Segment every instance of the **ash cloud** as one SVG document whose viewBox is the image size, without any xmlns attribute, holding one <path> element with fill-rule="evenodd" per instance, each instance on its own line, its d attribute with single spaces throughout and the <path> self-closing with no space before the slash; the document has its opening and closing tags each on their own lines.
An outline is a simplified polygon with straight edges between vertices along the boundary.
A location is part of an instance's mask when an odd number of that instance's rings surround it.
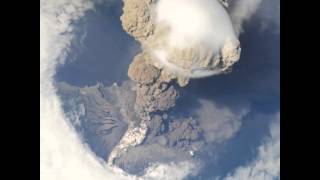
<svg viewBox="0 0 320 180">
<path fill-rule="evenodd" d="M 228 14 L 223 5 L 220 1 L 198 0 L 190 0 L 186 1 L 176 0 L 171 1 L 165 0 L 156 1 L 150 0 L 136 1 L 138 0 L 126 0 L 124 3 L 123 14 L 121 18 L 123 27 L 128 33 L 141 43 L 143 51 L 153 58 L 149 62 L 159 69 L 164 69 L 168 71 L 173 79 L 177 79 L 180 86 L 185 86 L 188 82 L 189 78 L 196 78 L 209 76 L 226 72 L 232 68 L 230 67 L 240 59 L 240 44 L 237 38 Z"/>
</svg>

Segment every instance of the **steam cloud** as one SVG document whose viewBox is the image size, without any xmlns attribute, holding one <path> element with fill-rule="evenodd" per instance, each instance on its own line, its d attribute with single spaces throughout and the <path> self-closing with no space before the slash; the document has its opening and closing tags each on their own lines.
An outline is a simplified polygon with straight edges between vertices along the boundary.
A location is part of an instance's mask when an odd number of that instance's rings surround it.
<svg viewBox="0 0 320 180">
<path fill-rule="evenodd" d="M 232 26 L 229 16 L 223 6 L 217 0 L 186 0 L 188 1 L 175 0 L 171 1 L 167 0 L 162 0 L 158 2 L 156 9 L 156 20 L 157 26 L 164 26 L 163 29 L 168 28 L 169 33 L 166 37 L 166 42 L 158 47 L 154 50 L 158 59 L 165 65 L 176 71 L 178 73 L 191 78 L 203 77 L 221 73 L 232 66 L 234 62 L 238 61 L 240 53 L 240 46 Z"/>
</svg>

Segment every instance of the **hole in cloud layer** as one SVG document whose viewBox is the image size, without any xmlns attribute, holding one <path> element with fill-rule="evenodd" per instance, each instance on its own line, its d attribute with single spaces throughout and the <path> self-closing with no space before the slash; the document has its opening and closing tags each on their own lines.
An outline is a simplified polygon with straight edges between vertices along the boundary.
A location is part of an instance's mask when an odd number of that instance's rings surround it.
<svg viewBox="0 0 320 180">
<path fill-rule="evenodd" d="M 212 78 L 192 80 L 189 87 L 179 89 L 182 93 L 176 107 L 165 113 L 157 110 L 148 125 L 147 137 L 140 146 L 128 150 L 126 154 L 120 154 L 115 161 L 119 167 L 127 171 L 110 168 L 106 163 L 108 157 L 127 129 L 130 119 L 137 125 L 141 121 L 134 112 L 135 95 L 131 81 L 127 81 L 127 69 L 133 55 L 139 51 L 137 43 L 127 36 L 120 26 L 120 18 L 122 2 L 115 0 L 111 6 L 109 1 L 96 5 L 95 12 L 91 11 L 94 5 L 90 0 L 40 0 L 40 117 L 41 121 L 40 136 L 40 178 L 44 180 L 63 179 L 95 180 L 106 179 L 117 179 L 176 180 L 202 177 L 204 179 L 227 175 L 236 177 L 238 173 L 230 174 L 231 170 L 247 159 L 247 155 L 239 160 L 232 159 L 238 155 L 225 148 L 225 141 L 235 137 L 245 123 L 246 136 L 260 137 L 266 134 L 258 135 L 259 129 L 251 131 L 247 129 L 259 127 L 242 122 L 254 113 L 278 111 L 278 67 L 275 46 L 277 38 L 266 41 L 265 45 L 254 48 L 255 43 L 250 44 L 252 37 L 257 41 L 264 40 L 259 35 L 257 39 L 256 31 L 250 31 L 240 38 L 245 39 L 250 46 L 245 45 L 245 59 L 233 73 Z M 168 38 L 170 46 L 184 47 L 202 43 L 211 54 L 219 50 L 229 36 L 237 39 L 230 20 L 224 8 L 218 1 L 200 0 L 160 0 L 157 12 L 169 12 L 158 14 L 159 23 L 169 24 L 173 30 Z M 225 160 L 240 162 L 231 164 L 227 162 L 221 164 L 221 169 L 199 171 L 208 159 L 224 161 L 214 156 L 220 154 L 216 151 L 227 151 L 222 158 L 228 156 Z M 83 27 L 82 22 L 78 27 L 74 24 L 84 18 L 88 30 L 79 53 L 72 46 L 73 40 L 80 38 L 74 29 Z M 267 58 L 263 53 L 262 58 L 252 63 L 253 59 L 270 47 L 275 47 Z M 167 91 L 172 84 L 159 83 L 160 87 L 154 91 Z M 228 147 L 236 149 L 241 145 L 240 141 L 232 139 L 237 145 Z M 267 120 L 260 124 L 259 128 L 269 126 Z M 252 141 L 241 137 L 251 145 Z M 201 52 L 200 55 L 207 56 L 207 52 Z M 273 59 L 266 64 L 265 59 Z M 217 27 L 215 30 L 205 27 Z M 263 65 L 267 65 L 266 69 L 261 69 Z M 160 105 L 166 101 L 157 101 Z M 272 88 L 272 93 L 265 92 Z M 271 77 L 270 72 L 276 72 Z M 245 151 L 251 148 L 241 148 Z M 276 163 L 273 170 L 278 168 Z M 270 146 L 269 142 L 263 146 Z M 195 19 L 205 20 L 200 22 Z M 74 57 L 74 61 L 68 61 Z M 130 175 L 126 172 L 138 175 Z M 258 29 L 253 26 L 249 28 Z"/>
</svg>

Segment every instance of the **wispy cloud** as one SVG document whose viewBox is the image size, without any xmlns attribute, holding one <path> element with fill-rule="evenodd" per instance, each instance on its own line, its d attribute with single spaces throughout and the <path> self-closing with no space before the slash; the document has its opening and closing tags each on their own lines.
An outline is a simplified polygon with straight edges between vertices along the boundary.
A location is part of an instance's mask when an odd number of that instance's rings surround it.
<svg viewBox="0 0 320 180">
<path fill-rule="evenodd" d="M 228 175 L 224 180 L 270 180 L 274 179 L 279 178 L 280 174 L 280 114 L 275 115 L 275 119 L 270 128 L 270 136 L 266 138 L 264 142 L 258 149 L 258 154 L 255 160 L 254 160 L 247 165 L 239 167 L 233 173 Z"/>
<path fill-rule="evenodd" d="M 205 134 L 204 135 L 207 141 L 213 143 L 218 143 L 226 140 L 230 138 L 238 131 L 241 126 L 241 121 L 244 116 L 249 113 L 249 107 L 244 107 L 236 111 L 224 106 L 225 107 L 220 107 L 211 101 L 202 99 L 200 102 L 201 106 L 196 112 L 196 114 L 199 119 L 199 124 L 202 129 L 204 129 Z"/>
<path fill-rule="evenodd" d="M 242 27 L 243 23 L 249 20 L 254 13 L 255 13 L 259 6 L 262 1 L 263 0 L 238 0 L 234 1 L 231 1 L 231 8 L 230 15 L 237 33 L 238 34 L 240 34 L 242 31 Z"/>
<path fill-rule="evenodd" d="M 243 24 L 248 21 L 254 16 L 258 17 L 261 22 L 262 26 L 261 28 L 265 28 L 272 23 L 276 25 L 277 29 L 275 30 L 279 31 L 280 23 L 280 0 L 231 0 L 231 5 L 230 16 L 237 34 L 239 34 L 244 31 L 243 30 Z"/>
</svg>

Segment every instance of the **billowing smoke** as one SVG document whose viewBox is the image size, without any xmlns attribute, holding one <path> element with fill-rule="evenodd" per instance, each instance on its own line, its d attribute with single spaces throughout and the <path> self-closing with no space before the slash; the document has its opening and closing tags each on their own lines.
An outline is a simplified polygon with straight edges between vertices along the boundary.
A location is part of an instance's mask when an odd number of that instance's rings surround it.
<svg viewBox="0 0 320 180">
<path fill-rule="evenodd" d="M 232 65 L 240 59 L 240 45 L 225 6 L 216 0 L 189 0 L 185 1 L 181 0 L 140 1 L 130 0 L 125 0 L 124 13 L 121 19 L 125 30 L 137 40 L 141 43 L 145 54 L 151 57 L 148 62 L 159 69 L 163 69 L 169 73 L 172 79 L 178 79 L 179 84 L 183 86 L 187 84 L 189 78 L 195 78 L 208 76 L 222 73 L 230 70 Z"/>
</svg>

